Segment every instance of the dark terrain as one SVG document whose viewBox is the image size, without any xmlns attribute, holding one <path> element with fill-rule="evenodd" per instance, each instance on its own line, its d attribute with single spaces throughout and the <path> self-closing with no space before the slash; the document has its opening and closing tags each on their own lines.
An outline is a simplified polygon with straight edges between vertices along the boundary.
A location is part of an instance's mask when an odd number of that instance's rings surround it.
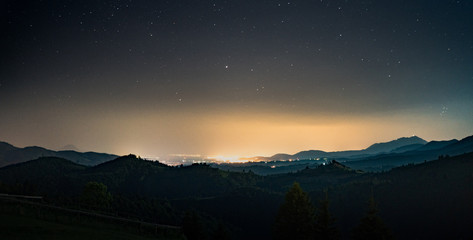
<svg viewBox="0 0 473 240">
<path fill-rule="evenodd" d="M 211 240 L 222 226 L 233 239 L 272 239 L 272 226 L 279 207 L 284 199 L 284 195 L 294 182 L 298 182 L 304 191 L 308 192 L 315 207 L 327 191 L 331 213 L 336 219 L 336 225 L 343 239 L 348 239 L 352 230 L 366 211 L 368 199 L 373 196 L 378 204 L 381 217 L 397 239 L 468 239 L 473 237 L 473 221 L 471 217 L 473 210 L 473 159 L 472 136 L 459 141 L 433 142 L 416 146 L 402 147 L 408 151 L 381 154 L 360 160 L 346 161 L 335 161 L 327 160 L 325 165 L 313 164 L 308 161 L 301 169 L 290 172 L 263 176 L 256 174 L 250 169 L 240 172 L 218 169 L 206 164 L 173 167 L 129 155 L 93 166 L 81 165 L 60 157 L 44 157 L 0 168 L 0 191 L 4 193 L 43 196 L 45 203 L 72 209 L 86 209 L 120 217 L 154 223 L 182 226 L 186 213 L 192 212 L 196 214 L 207 238 Z M 108 205 L 91 208 L 82 202 L 84 187 L 90 181 L 104 184 L 112 197 Z M 365 171 L 387 165 L 396 167 L 380 172 Z"/>
</svg>

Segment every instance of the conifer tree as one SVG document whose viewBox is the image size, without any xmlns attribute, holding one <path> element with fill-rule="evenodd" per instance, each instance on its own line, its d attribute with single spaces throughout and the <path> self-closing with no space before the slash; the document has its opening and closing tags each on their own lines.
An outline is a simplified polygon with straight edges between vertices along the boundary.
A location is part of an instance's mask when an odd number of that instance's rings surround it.
<svg viewBox="0 0 473 240">
<path fill-rule="evenodd" d="M 107 191 L 107 186 L 102 183 L 96 182 L 88 182 L 84 187 L 80 199 L 81 205 L 84 207 L 95 210 L 104 210 L 109 209 L 112 201 L 112 195 Z"/>
<path fill-rule="evenodd" d="M 353 229 L 352 234 L 352 238 L 355 240 L 385 240 L 394 239 L 388 227 L 384 223 L 381 218 L 377 215 L 378 213 L 377 205 L 375 201 L 373 196 L 370 197 L 369 204 L 367 214 L 360 221 L 359 225 Z"/>
<path fill-rule="evenodd" d="M 315 212 L 311 202 L 307 194 L 301 188 L 299 184 L 295 182 L 290 190 L 286 193 L 284 202 L 281 206 L 277 215 L 273 231 L 275 239 L 298 239 L 302 240 L 307 239 L 312 239 L 314 235 L 314 228 Z"/>
<path fill-rule="evenodd" d="M 335 218 L 332 217 L 329 211 L 329 205 L 328 194 L 329 193 L 325 192 L 325 199 L 321 200 L 319 206 L 317 210 L 316 218 L 315 233 L 316 239 L 324 239 L 328 240 L 339 239 L 340 235 L 338 230 L 335 225 Z"/>
</svg>

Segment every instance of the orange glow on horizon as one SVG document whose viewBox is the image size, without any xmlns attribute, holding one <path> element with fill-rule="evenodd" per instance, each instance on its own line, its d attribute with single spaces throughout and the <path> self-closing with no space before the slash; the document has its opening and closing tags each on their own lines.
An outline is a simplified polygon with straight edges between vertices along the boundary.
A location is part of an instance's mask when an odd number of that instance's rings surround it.
<svg viewBox="0 0 473 240">
<path fill-rule="evenodd" d="M 216 156 L 211 156 L 207 157 L 207 159 L 212 160 L 214 160 L 218 162 L 229 163 L 244 163 L 249 162 L 248 158 L 244 158 L 237 156 L 227 156 L 220 155 Z"/>
<path fill-rule="evenodd" d="M 460 124 L 452 124 L 446 125 L 442 122 L 429 116 L 413 116 L 407 112 L 388 115 L 351 115 L 315 114 L 297 115 L 274 113 L 261 113 L 243 112 L 239 114 L 232 112 L 205 112 L 171 113 L 167 115 L 158 114 L 131 114 L 119 119 L 105 115 L 90 124 L 95 126 L 89 135 L 79 131 L 70 134 L 91 145 L 78 145 L 83 149 L 120 154 L 127 154 L 132 153 L 143 156 L 159 156 L 161 160 L 173 153 L 177 153 L 203 159 L 207 156 L 214 156 L 216 160 L 225 162 L 240 162 L 255 161 L 254 157 L 262 156 L 266 157 L 281 153 L 294 154 L 300 151 L 309 150 L 336 151 L 364 149 L 374 143 L 387 141 L 414 134 L 427 140 L 440 140 L 458 138 L 454 133 L 459 132 Z M 101 147 L 100 143 L 107 143 L 109 147 L 105 148 Z M 431 126 L 437 126 L 436 132 L 432 132 Z M 245 158 L 246 155 L 253 159 Z"/>
</svg>

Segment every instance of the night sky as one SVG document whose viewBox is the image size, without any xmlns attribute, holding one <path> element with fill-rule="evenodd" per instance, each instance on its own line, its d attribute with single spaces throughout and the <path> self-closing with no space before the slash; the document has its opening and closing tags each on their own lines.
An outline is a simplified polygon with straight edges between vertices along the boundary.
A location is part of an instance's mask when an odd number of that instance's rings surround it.
<svg viewBox="0 0 473 240">
<path fill-rule="evenodd" d="M 146 157 L 163 157 L 169 154 L 201 154 L 231 156 L 271 155 L 280 152 L 294 153 L 306 149 L 334 150 L 361 149 L 375 142 L 392 140 L 399 137 L 416 135 L 428 140 L 459 139 L 473 134 L 473 2 L 464 0 L 454 1 L 345 1 L 328 0 L 306 1 L 150 1 L 16 1 L 8 0 L 1 3 L 0 108 L 0 139 L 21 147 L 35 145 L 56 149 L 71 143 L 84 151 L 95 151 L 122 154 L 134 153 Z"/>
</svg>

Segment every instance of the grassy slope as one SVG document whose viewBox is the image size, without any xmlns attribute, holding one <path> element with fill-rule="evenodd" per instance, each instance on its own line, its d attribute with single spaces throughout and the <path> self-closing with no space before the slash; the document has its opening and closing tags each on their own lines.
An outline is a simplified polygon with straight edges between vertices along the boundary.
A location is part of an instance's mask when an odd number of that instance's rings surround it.
<svg viewBox="0 0 473 240">
<path fill-rule="evenodd" d="M 93 225 L 61 223 L 47 221 L 34 218 L 35 217 L 21 215 L 10 213 L 0 213 L 0 231 L 3 239 L 23 239 L 27 240 L 38 239 L 132 239 L 140 240 L 153 239 L 157 239 L 159 238 L 143 236 L 127 231 L 121 230 L 117 230 L 117 227 L 109 224 L 103 224 Z"/>
</svg>

